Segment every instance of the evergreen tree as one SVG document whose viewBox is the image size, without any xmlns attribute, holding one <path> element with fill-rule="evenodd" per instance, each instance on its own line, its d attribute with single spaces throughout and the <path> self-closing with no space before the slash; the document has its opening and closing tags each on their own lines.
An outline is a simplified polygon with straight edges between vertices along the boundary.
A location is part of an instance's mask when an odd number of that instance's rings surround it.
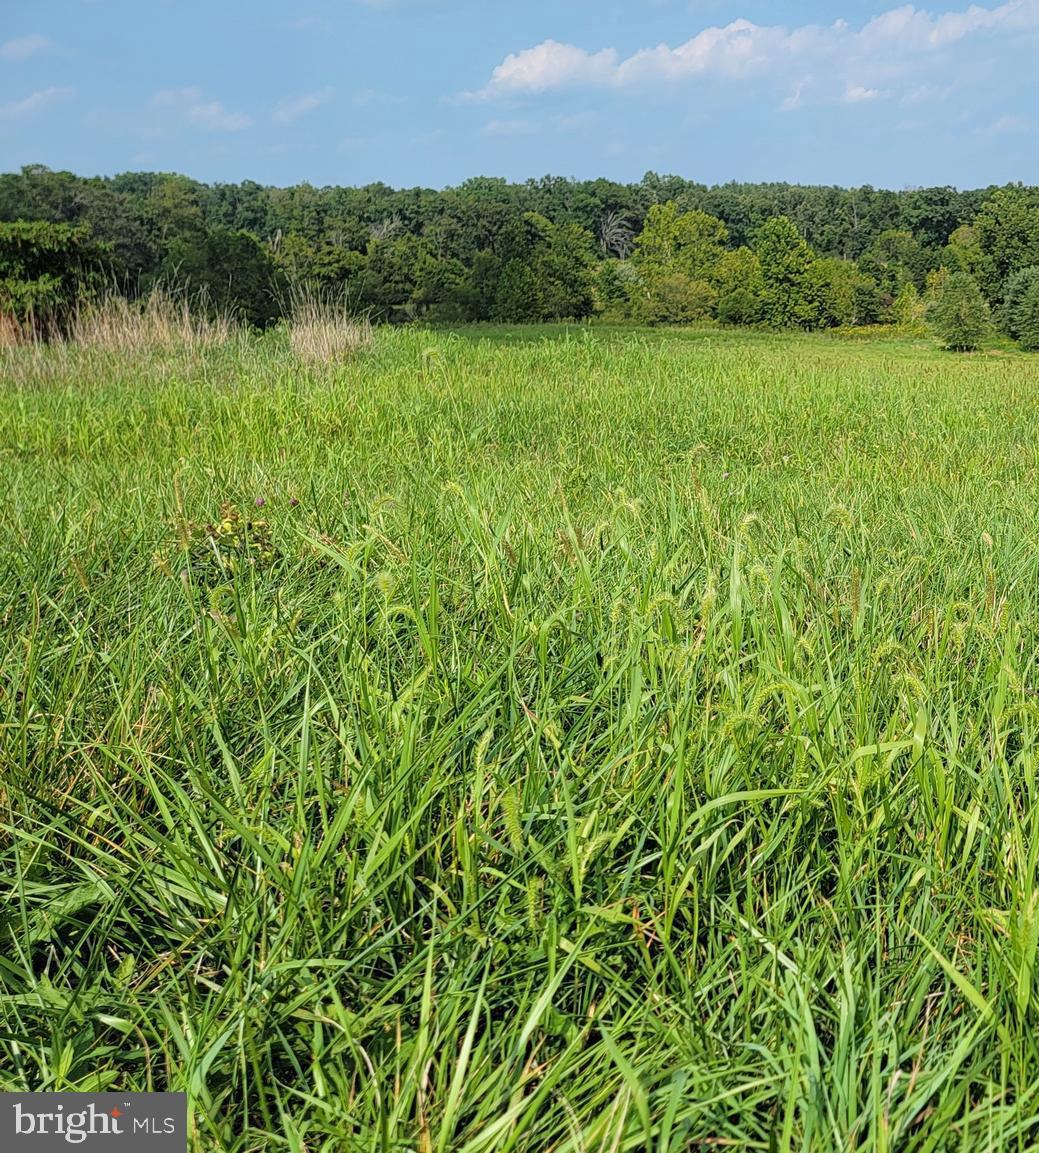
<svg viewBox="0 0 1039 1153">
<path fill-rule="evenodd" d="M 1039 281 L 1035 281 L 1027 290 L 1021 299 L 1018 310 L 1018 338 L 1022 348 L 1027 351 L 1039 351 Z"/>
<path fill-rule="evenodd" d="M 1031 302 L 1035 297 L 1039 284 L 1039 266 L 1031 266 L 1014 273 L 1007 281 L 1003 294 L 1003 305 L 1000 311 L 1001 328 L 1015 340 L 1022 340 L 1024 331 L 1031 328 L 1034 322 L 1031 313 Z"/>
</svg>

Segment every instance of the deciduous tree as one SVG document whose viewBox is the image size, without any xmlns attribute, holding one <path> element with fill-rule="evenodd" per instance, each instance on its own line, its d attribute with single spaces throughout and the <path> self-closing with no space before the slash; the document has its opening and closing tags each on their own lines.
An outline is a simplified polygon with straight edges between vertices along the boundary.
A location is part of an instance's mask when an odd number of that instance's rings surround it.
<svg viewBox="0 0 1039 1153">
<path fill-rule="evenodd" d="M 815 257 L 811 249 L 792 221 L 781 216 L 768 221 L 757 234 L 756 251 L 761 267 L 763 284 L 762 297 L 764 322 L 775 328 L 809 327 L 817 320 L 817 309 L 813 297 L 811 269 Z"/>
<path fill-rule="evenodd" d="M 990 327 L 990 312 L 989 307 L 977 283 L 966 273 L 954 272 L 946 278 L 939 294 L 930 308 L 930 319 L 936 333 L 949 350 L 965 352 L 977 350 Z"/>
</svg>

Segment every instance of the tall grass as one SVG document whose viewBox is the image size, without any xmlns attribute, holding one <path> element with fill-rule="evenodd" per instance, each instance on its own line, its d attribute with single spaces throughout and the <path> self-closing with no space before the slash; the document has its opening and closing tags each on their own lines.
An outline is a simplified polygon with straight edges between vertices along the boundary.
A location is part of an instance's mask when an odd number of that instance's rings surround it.
<svg viewBox="0 0 1039 1153">
<path fill-rule="evenodd" d="M 1026 358 L 951 357 L 916 346 L 722 334 L 567 336 L 511 341 L 380 331 L 371 356 L 300 377 L 269 342 L 242 358 L 208 351 L 147 389 L 132 362 L 90 380 L 71 367 L 42 387 L 10 383 L 0 396 L 0 1084 L 9 1089 L 185 1089 L 198 1149 L 495 1151 L 686 1150 L 1027 1150 L 1039 1146 L 1039 745 L 1038 476 L 1031 447 L 1039 378 Z"/>
<path fill-rule="evenodd" d="M 314 364 L 332 364 L 349 358 L 372 343 L 372 329 L 369 317 L 353 315 L 345 295 L 297 284 L 291 291 L 287 323 L 289 344 L 295 355 L 303 362 Z"/>
<path fill-rule="evenodd" d="M 132 299 L 114 292 L 80 304 L 65 326 L 42 332 L 32 324 L 19 325 L 11 318 L 0 315 L 0 350 L 5 374 L 26 385 L 84 372 L 92 379 L 121 374 L 132 367 L 150 380 L 163 380 L 196 370 L 192 363 L 206 353 L 248 364 L 257 359 L 268 371 L 279 358 L 287 369 L 299 365 L 334 368 L 372 345 L 373 333 L 369 318 L 352 316 L 343 297 L 303 288 L 292 291 L 285 320 L 269 335 L 251 331 L 230 312 L 214 311 L 204 294 L 186 294 L 158 284 L 140 298 Z"/>
<path fill-rule="evenodd" d="M 26 342 L 26 332 L 13 316 L 5 312 L 0 311 L 0 351 L 8 350 L 23 346 Z"/>
<path fill-rule="evenodd" d="M 230 313 L 213 313 L 204 297 L 175 293 L 160 284 L 139 300 L 131 300 L 119 294 L 108 294 L 96 302 L 83 304 L 72 317 L 68 338 L 79 346 L 127 354 L 138 354 L 171 349 L 190 351 L 227 342 L 239 333 L 239 327 Z"/>
</svg>

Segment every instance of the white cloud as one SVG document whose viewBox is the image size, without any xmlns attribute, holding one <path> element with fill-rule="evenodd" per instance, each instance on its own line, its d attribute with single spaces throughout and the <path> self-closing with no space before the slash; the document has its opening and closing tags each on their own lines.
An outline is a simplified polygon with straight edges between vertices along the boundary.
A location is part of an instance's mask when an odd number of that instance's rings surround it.
<svg viewBox="0 0 1039 1153">
<path fill-rule="evenodd" d="M 48 37 L 38 34 L 32 34 L 24 37 L 8 40 L 0 45 L 0 57 L 6 60 L 19 60 L 28 58 L 51 47 L 52 43 Z"/>
<path fill-rule="evenodd" d="M 199 125 L 207 131 L 220 132 L 233 132 L 248 128 L 252 122 L 250 117 L 242 113 L 230 113 L 219 100 L 197 105 L 189 109 L 188 117 L 191 122 Z"/>
<path fill-rule="evenodd" d="M 881 93 L 878 89 L 865 87 L 861 85 L 851 85 L 846 88 L 843 97 L 844 103 L 853 104 L 871 102 L 880 98 Z"/>
<path fill-rule="evenodd" d="M 169 109 L 178 113 L 189 123 L 209 132 L 234 132 L 244 130 L 251 126 L 252 120 L 247 114 L 229 111 L 219 100 L 207 101 L 198 87 L 185 87 L 177 89 L 164 89 L 154 94 L 153 103 L 156 107 Z"/>
<path fill-rule="evenodd" d="M 735 80 L 756 76 L 768 77 L 794 87 L 781 106 L 790 111 L 802 105 L 808 85 L 803 78 L 808 67 L 818 79 L 812 86 L 817 98 L 858 102 L 879 98 L 887 80 L 902 79 L 920 89 L 919 71 L 953 45 L 982 33 L 1008 35 L 1039 28 L 1039 0 L 1010 0 L 994 8 L 972 5 L 965 10 L 936 13 L 908 4 L 883 13 L 856 30 L 843 19 L 829 25 L 765 26 L 742 18 L 722 27 L 709 27 L 675 48 L 665 44 L 639 50 L 624 59 L 613 47 L 594 52 L 552 40 L 509 56 L 496 68 L 485 88 L 465 98 L 483 100 L 531 95 L 564 88 L 593 87 L 621 89 L 705 77 Z"/>
<path fill-rule="evenodd" d="M 1039 4 L 1034 0 L 1010 0 L 994 9 L 973 5 L 964 11 L 934 15 L 910 4 L 890 11 L 869 22 L 860 35 L 865 43 L 875 40 L 883 47 L 894 45 L 903 50 L 923 50 L 943 47 L 980 32 L 992 30 L 1017 31 L 1035 27 L 1039 22 Z"/>
<path fill-rule="evenodd" d="M 611 83 L 616 76 L 618 68 L 618 53 L 610 48 L 594 55 L 574 46 L 548 40 L 534 48 L 510 55 L 495 69 L 490 82 L 484 92 L 476 95 L 491 96 L 537 92 L 572 85 L 595 85 Z"/>
<path fill-rule="evenodd" d="M 819 30 L 811 26 L 791 33 L 781 27 L 765 27 L 740 19 L 723 28 L 709 28 L 673 50 L 665 45 L 639 51 L 618 66 L 614 79 L 620 85 L 663 79 L 675 80 L 707 74 L 736 79 L 752 72 L 769 68 L 801 49 L 800 41 L 806 41 L 817 34 Z"/>
<path fill-rule="evenodd" d="M 52 87 L 34 92 L 21 100 L 13 101 L 0 105 L 0 121 L 16 121 L 63 100 L 69 99 L 75 95 L 75 90 L 67 87 Z"/>
<path fill-rule="evenodd" d="M 334 89 L 329 86 L 320 90 L 308 93 L 292 98 L 286 98 L 278 102 L 273 111 L 272 119 L 276 124 L 285 125 L 291 124 L 303 116 L 315 110 L 330 99 L 334 94 Z"/>
</svg>

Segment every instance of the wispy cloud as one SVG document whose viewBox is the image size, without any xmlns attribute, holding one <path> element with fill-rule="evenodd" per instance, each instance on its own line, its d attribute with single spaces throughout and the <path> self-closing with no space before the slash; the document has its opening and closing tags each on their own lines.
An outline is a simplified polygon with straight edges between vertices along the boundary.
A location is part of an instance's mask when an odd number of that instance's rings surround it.
<svg viewBox="0 0 1039 1153">
<path fill-rule="evenodd" d="M 809 91 L 806 81 L 795 79 L 809 68 L 818 79 L 812 86 L 813 98 L 859 102 L 878 98 L 885 81 L 901 77 L 919 84 L 917 73 L 924 61 L 940 59 L 953 45 L 982 34 L 1007 36 L 1039 28 L 1039 0 L 1009 0 L 994 8 L 973 5 L 965 10 L 934 13 L 908 4 L 883 13 L 857 28 L 842 19 L 830 25 L 766 26 L 742 18 L 722 27 L 709 27 L 675 48 L 665 44 L 642 49 L 625 58 L 612 47 L 594 51 L 551 40 L 508 56 L 494 70 L 487 84 L 479 92 L 463 94 L 469 101 L 520 97 L 569 88 L 629 88 L 681 81 L 699 77 L 735 80 L 759 76 L 797 85 L 782 106 L 788 110 L 801 106 Z"/>
<path fill-rule="evenodd" d="M 599 114 L 593 111 L 560 114 L 553 118 L 553 126 L 558 133 L 579 133 L 593 130 L 598 124 L 600 119 Z"/>
<path fill-rule="evenodd" d="M 275 123 L 281 125 L 288 125 L 315 110 L 334 96 L 335 88 L 325 87 L 325 88 L 298 96 L 284 99 L 278 102 L 273 111 L 272 118 Z"/>
<path fill-rule="evenodd" d="M 538 125 L 530 120 L 520 119 L 493 119 L 483 126 L 481 134 L 485 136 L 496 137 L 511 137 L 535 134 L 538 130 Z"/>
<path fill-rule="evenodd" d="M 903 97 L 903 103 L 910 105 L 924 104 L 944 100 L 951 96 L 955 90 L 955 85 L 947 84 L 923 84 L 912 87 Z"/>
<path fill-rule="evenodd" d="M 52 47 L 52 41 L 46 36 L 39 34 L 33 34 L 5 41 L 0 46 L 0 58 L 11 61 L 26 59 Z"/>
<path fill-rule="evenodd" d="M 208 132 L 220 133 L 241 131 L 252 126 L 252 118 L 243 113 L 229 111 L 220 100 L 206 100 L 198 87 L 185 87 L 176 89 L 163 89 L 155 94 L 153 101 L 154 107 L 172 110 L 182 116 L 188 123 Z"/>
<path fill-rule="evenodd" d="M 991 132 L 1002 135 L 1027 134 L 1034 130 L 1035 124 L 1027 117 L 1016 115 L 1005 115 L 997 120 L 991 127 Z"/>
<path fill-rule="evenodd" d="M 851 85 L 846 88 L 843 97 L 843 102 L 849 104 L 854 104 L 870 102 L 874 101 L 880 98 L 882 94 L 879 89 L 871 88 L 860 85 Z"/>
<path fill-rule="evenodd" d="M 72 98 L 75 94 L 75 89 L 67 87 L 52 87 L 32 92 L 28 97 L 0 105 L 0 121 L 15 121 L 25 118 L 58 102 Z"/>
<path fill-rule="evenodd" d="M 804 101 L 806 91 L 812 83 L 812 78 L 809 76 L 798 81 L 794 88 L 782 102 L 780 107 L 782 111 L 790 112 L 795 111 L 801 107 Z"/>
</svg>

